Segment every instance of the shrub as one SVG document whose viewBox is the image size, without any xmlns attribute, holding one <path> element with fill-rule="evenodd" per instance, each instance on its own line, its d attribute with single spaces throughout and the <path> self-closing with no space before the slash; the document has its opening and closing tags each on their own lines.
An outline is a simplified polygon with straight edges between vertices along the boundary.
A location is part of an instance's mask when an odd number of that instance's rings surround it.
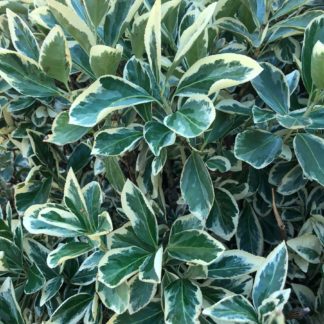
<svg viewBox="0 0 324 324">
<path fill-rule="evenodd" d="M 221 323 L 225 322 L 268 323 L 323 322 L 324 288 L 323 269 L 324 217 L 324 136 L 324 7 L 321 1 L 291 0 L 229 0 L 209 1 L 169 0 L 52 0 L 16 1 L 0 1 L 0 89 L 1 93 L 0 174 L 2 212 L 0 216 L 0 323 L 104 323 Z"/>
</svg>

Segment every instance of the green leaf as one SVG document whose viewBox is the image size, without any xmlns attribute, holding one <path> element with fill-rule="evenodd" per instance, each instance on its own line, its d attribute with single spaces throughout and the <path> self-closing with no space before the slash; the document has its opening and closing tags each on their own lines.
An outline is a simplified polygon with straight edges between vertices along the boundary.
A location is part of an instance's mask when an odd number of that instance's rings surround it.
<svg viewBox="0 0 324 324">
<path fill-rule="evenodd" d="M 288 84 L 285 76 L 280 70 L 269 63 L 261 63 L 261 66 L 263 69 L 262 73 L 260 74 L 254 79 L 251 82 L 254 88 L 257 92 L 261 99 L 271 108 L 280 115 L 284 115 L 288 113 L 290 106 L 290 94 Z"/>
<path fill-rule="evenodd" d="M 175 94 L 179 96 L 184 96 L 200 94 L 206 94 L 210 95 L 222 89 L 235 86 L 251 80 L 261 73 L 262 69 L 258 63 L 249 57 L 239 54 L 216 54 L 218 55 L 209 56 L 198 61 L 183 75 L 179 82 L 179 84 Z"/>
<path fill-rule="evenodd" d="M 69 124 L 69 117 L 68 112 L 60 112 L 56 117 L 53 122 L 52 127 L 52 134 L 47 137 L 46 141 L 58 145 L 64 145 L 75 142 L 82 138 L 86 134 L 87 134 L 90 128 Z"/>
<path fill-rule="evenodd" d="M 46 97 L 58 95 L 59 93 L 52 79 L 46 76 L 37 63 L 33 60 L 14 51 L 4 49 L 0 49 L 0 76 L 12 87 L 20 93 L 26 96 L 41 97 Z"/>
<path fill-rule="evenodd" d="M 92 70 L 95 74 L 97 78 L 98 78 L 104 75 L 114 75 L 116 72 L 122 57 L 123 53 L 123 46 L 118 45 L 114 48 L 108 46 L 100 45 L 96 45 L 91 48 L 90 55 L 90 63 Z"/>
<path fill-rule="evenodd" d="M 184 324 L 190 324 L 198 322 L 198 318 L 202 304 L 202 295 L 199 287 L 193 283 L 188 280 L 184 279 L 179 279 L 174 281 L 169 285 L 165 289 L 164 295 L 165 307 L 165 324 L 175 324 L 179 323 Z"/>
<path fill-rule="evenodd" d="M 282 139 L 278 136 L 266 131 L 257 129 L 251 129 L 238 134 L 235 141 L 234 152 L 236 158 L 244 161 L 253 166 L 254 168 L 259 169 L 265 168 L 267 165 L 271 164 L 280 153 L 282 149 Z"/>
<path fill-rule="evenodd" d="M 122 155 L 125 152 L 133 150 L 142 138 L 143 136 L 143 128 L 139 125 L 131 125 L 127 127 L 113 128 L 106 130 L 101 131 L 96 135 L 95 140 L 94 146 L 92 152 L 93 155 L 110 156 Z"/>
<path fill-rule="evenodd" d="M 229 99 L 224 99 L 226 100 L 221 100 L 215 107 L 216 110 L 218 110 L 231 114 L 237 114 L 245 116 L 250 116 L 252 112 L 251 109 L 251 102 L 243 103 L 240 102 L 235 100 Z"/>
<path fill-rule="evenodd" d="M 91 21 L 95 27 L 98 27 L 101 22 L 105 16 L 108 10 L 109 5 L 109 1 L 107 0 L 84 0 L 84 4 L 88 15 L 91 20 Z"/>
<path fill-rule="evenodd" d="M 130 281 L 130 290 L 129 313 L 133 314 L 144 308 L 144 307 L 148 305 L 156 293 L 157 289 L 157 284 L 140 281 L 137 275 Z"/>
<path fill-rule="evenodd" d="M 23 268 L 23 263 L 22 256 L 20 252 L 20 249 L 10 240 L 3 237 L 0 237 L 0 270 L 1 272 L 5 271 L 14 272 L 20 272 Z"/>
<path fill-rule="evenodd" d="M 45 39 L 42 45 L 39 59 L 39 63 L 44 72 L 49 76 L 63 83 L 67 86 L 69 78 L 70 73 L 72 68 L 72 63 L 70 51 L 63 31 L 60 26 L 55 26 L 50 32 Z"/>
<path fill-rule="evenodd" d="M 0 288 L 0 310 L 1 308 L 0 317 L 0 321 L 4 323 L 23 324 L 25 323 L 24 318 L 23 320 L 22 312 L 17 302 L 14 289 L 11 278 L 7 277 L 3 282 Z"/>
<path fill-rule="evenodd" d="M 41 6 L 36 8 L 28 13 L 29 18 L 33 24 L 38 25 L 46 29 L 50 30 L 56 25 L 56 21 L 50 10 L 48 6 Z"/>
<path fill-rule="evenodd" d="M 214 191 L 213 184 L 205 164 L 197 152 L 193 152 L 187 160 L 185 164 L 181 175 L 180 184 L 181 191 L 182 195 L 189 206 L 189 209 L 193 214 L 202 219 L 206 219 L 212 207 L 214 199 Z"/>
<path fill-rule="evenodd" d="M 46 304 L 49 301 L 56 295 L 63 284 L 64 283 L 64 279 L 62 277 L 58 276 L 59 277 L 55 277 L 47 281 L 43 289 L 42 289 L 40 301 L 40 306 L 42 306 Z"/>
<path fill-rule="evenodd" d="M 140 87 L 119 77 L 109 76 L 103 76 L 95 82 L 86 90 L 80 95 L 76 99 L 72 104 L 69 114 L 70 114 L 70 123 L 85 127 L 91 127 L 95 125 L 112 112 L 120 109 L 127 108 L 130 106 L 155 101 L 155 99 Z"/>
<path fill-rule="evenodd" d="M 215 191 L 215 197 L 214 202 L 206 223 L 206 226 L 216 234 L 225 240 L 230 240 L 235 233 L 238 225 L 239 209 L 237 204 L 234 198 L 231 193 L 226 190 L 222 188 L 216 188 Z"/>
<path fill-rule="evenodd" d="M 105 162 L 106 176 L 109 182 L 115 190 L 119 193 L 121 193 L 126 181 L 125 177 L 116 157 L 107 157 L 106 159 L 105 157 Z"/>
<path fill-rule="evenodd" d="M 149 245 L 154 248 L 156 248 L 158 243 L 158 232 L 157 221 L 153 210 L 148 201 L 138 187 L 137 187 L 128 179 L 125 184 L 121 196 L 121 201 L 123 210 L 130 221 L 132 225 L 134 231 L 137 237 L 143 242 Z"/>
<path fill-rule="evenodd" d="M 127 323 L 138 324 L 152 324 L 153 322 L 156 324 L 164 324 L 163 312 L 160 301 L 153 301 L 145 307 L 137 312 L 133 314 L 128 314 L 130 313 L 126 312 L 120 315 L 115 314 L 111 319 L 110 318 L 109 324 L 123 324 Z"/>
<path fill-rule="evenodd" d="M 110 288 L 114 288 L 118 286 L 124 282 L 129 278 L 138 272 L 140 267 L 148 255 L 149 253 L 141 248 L 134 246 L 123 248 L 119 248 L 108 251 L 105 255 L 101 260 L 98 267 L 98 280 Z"/>
<path fill-rule="evenodd" d="M 267 257 L 263 265 L 257 271 L 254 283 L 252 295 L 254 305 L 257 307 L 261 305 L 262 301 L 268 297 L 273 293 L 278 290 L 282 290 L 285 284 L 287 274 L 288 266 L 288 254 L 286 246 L 284 242 L 276 247 Z"/>
<path fill-rule="evenodd" d="M 205 29 L 209 23 L 215 11 L 216 3 L 213 3 L 206 7 L 199 15 L 193 24 L 186 29 L 181 35 L 179 42 L 178 48 L 175 56 L 174 61 L 170 69 L 171 72 L 179 63 L 192 47 L 195 42 Z"/>
<path fill-rule="evenodd" d="M 84 316 L 93 299 L 93 296 L 87 293 L 79 293 L 66 299 L 55 311 L 52 315 L 50 319 L 49 323 L 57 324 L 72 323 L 78 323 Z"/>
<path fill-rule="evenodd" d="M 57 248 L 50 252 L 47 259 L 47 263 L 50 268 L 54 268 L 62 264 L 66 261 L 70 259 L 72 259 L 84 254 L 94 249 L 95 245 L 90 243 L 82 242 L 70 242 L 62 245 L 59 245 L 58 248 Z"/>
<path fill-rule="evenodd" d="M 96 44 L 96 37 L 91 30 L 87 25 L 76 13 L 72 8 L 63 4 L 58 1 L 54 0 L 48 0 L 47 2 L 50 9 L 55 18 L 62 27 L 65 30 L 76 40 L 85 51 L 87 53 L 89 53 L 92 46 Z"/>
<path fill-rule="evenodd" d="M 27 272 L 27 279 L 26 284 L 24 288 L 24 292 L 27 294 L 31 294 L 35 293 L 41 289 L 45 283 L 45 278 L 36 264 L 32 264 L 29 268 Z"/>
<path fill-rule="evenodd" d="M 37 62 L 39 55 L 39 47 L 37 42 L 32 32 L 29 28 L 27 24 L 17 15 L 8 8 L 6 12 L 8 20 L 8 26 L 10 33 L 11 41 L 15 49 L 20 53 L 32 59 Z"/>
<path fill-rule="evenodd" d="M 320 262 L 320 258 L 322 249 L 322 247 L 319 240 L 315 235 L 309 234 L 305 234 L 288 240 L 287 243 L 288 247 L 290 248 L 305 260 L 310 263 L 316 264 Z"/>
<path fill-rule="evenodd" d="M 204 132 L 210 127 L 216 116 L 216 112 L 212 102 L 207 96 L 200 95 L 196 95 L 191 97 L 174 113 L 165 117 L 164 120 L 164 124 L 173 131 L 181 136 L 188 138 L 193 138 L 198 136 Z"/>
<path fill-rule="evenodd" d="M 315 85 L 318 89 L 324 89 L 324 83 L 323 78 L 320 72 L 321 71 L 323 71 L 324 67 L 324 39 L 323 42 L 319 41 L 317 41 L 313 48 L 311 62 L 311 74 L 312 80 Z"/>
<path fill-rule="evenodd" d="M 241 295 L 233 295 L 235 296 L 230 296 L 223 299 L 214 305 L 208 308 L 204 309 L 203 314 L 211 317 L 216 321 L 224 321 L 229 322 L 227 321 L 238 323 L 258 323 L 258 319 L 257 314 L 253 307 L 247 299 Z"/>
<path fill-rule="evenodd" d="M 221 256 L 214 262 L 208 266 L 208 278 L 234 278 L 248 274 L 249 274 L 255 271 L 261 266 L 265 259 L 246 252 L 239 250 L 230 250 L 223 252 Z"/>
<path fill-rule="evenodd" d="M 305 176 L 310 179 L 316 181 L 322 185 L 324 185 L 324 169 L 321 167 L 322 163 L 324 148 L 324 140 L 320 137 L 310 134 L 300 133 L 295 136 L 293 143 L 295 153 L 299 163 L 303 170 Z"/>
<path fill-rule="evenodd" d="M 176 135 L 166 127 L 162 124 L 156 121 L 150 121 L 145 124 L 144 131 L 144 137 L 151 150 L 155 156 L 159 156 L 163 148 L 166 147 L 170 146 L 174 144 L 176 139 Z"/>
<path fill-rule="evenodd" d="M 46 202 L 48 198 L 50 191 L 52 183 L 52 179 L 50 178 L 45 178 L 41 180 L 32 180 L 26 183 L 22 183 L 18 184 L 15 188 L 15 204 L 17 211 L 21 214 L 25 212 L 28 208 L 37 204 L 41 204 Z"/>
<path fill-rule="evenodd" d="M 160 79 L 161 63 L 161 0 L 156 0 L 150 12 L 147 24 L 145 30 L 144 40 L 145 48 L 148 58 L 151 69 L 153 72 L 158 83 Z"/>
<path fill-rule="evenodd" d="M 110 288 L 100 282 L 97 282 L 97 286 L 96 291 L 100 298 L 100 299 L 105 306 L 110 309 L 117 314 L 123 314 L 127 309 L 129 304 L 130 294 L 130 290 L 129 285 L 125 282 L 114 288 Z"/>
<path fill-rule="evenodd" d="M 311 93 L 313 83 L 311 70 L 312 62 L 312 56 L 315 45 L 318 41 L 324 44 L 324 37 L 323 33 L 324 23 L 324 15 L 321 15 L 310 22 L 305 30 L 304 39 L 301 58 L 302 64 L 302 75 L 305 86 L 309 93 Z"/>
<path fill-rule="evenodd" d="M 203 232 L 200 228 L 196 229 L 191 229 L 192 225 L 195 225 L 191 216 L 190 218 L 186 217 L 185 218 L 181 217 L 175 222 L 172 228 L 167 249 L 170 256 L 179 260 L 195 263 L 196 264 L 207 265 L 214 261 L 225 249 L 223 245 L 206 232 Z"/>
<path fill-rule="evenodd" d="M 262 229 L 259 221 L 257 217 L 250 204 L 246 203 L 243 209 L 239 218 L 239 222 L 238 224 L 236 237 L 237 241 L 238 248 L 240 249 L 256 255 L 261 255 L 263 250 L 263 241 L 264 241 Z"/>
<path fill-rule="evenodd" d="M 161 246 L 157 251 L 157 252 L 148 256 L 140 267 L 139 270 L 139 279 L 144 282 L 153 283 L 160 283 L 161 281 L 162 266 L 163 252 L 163 247 Z"/>
</svg>

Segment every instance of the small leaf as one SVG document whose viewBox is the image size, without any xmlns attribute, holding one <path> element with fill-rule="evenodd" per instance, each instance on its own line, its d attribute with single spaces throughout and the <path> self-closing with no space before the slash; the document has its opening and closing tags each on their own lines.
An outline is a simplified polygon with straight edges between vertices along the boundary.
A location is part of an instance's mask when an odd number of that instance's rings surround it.
<svg viewBox="0 0 324 324">
<path fill-rule="evenodd" d="M 94 146 L 92 152 L 93 155 L 110 156 L 122 155 L 125 152 L 133 150 L 142 138 L 143 136 L 143 131 L 140 125 L 132 125 L 128 127 L 113 128 L 106 130 L 101 131 L 96 135 L 95 140 Z"/>
<path fill-rule="evenodd" d="M 101 22 L 105 16 L 108 10 L 109 4 L 109 0 L 84 0 L 84 4 L 87 12 L 92 22 L 95 27 L 98 27 Z"/>
<path fill-rule="evenodd" d="M 206 164 L 209 170 L 214 171 L 218 171 L 222 173 L 229 171 L 231 169 L 231 165 L 230 161 L 226 157 L 220 156 L 214 156 L 207 160 Z"/>
<path fill-rule="evenodd" d="M 27 279 L 26 284 L 24 288 L 24 292 L 27 294 L 31 294 L 35 293 L 41 289 L 45 283 L 45 278 L 38 267 L 34 264 L 30 266 L 27 272 Z"/>
<path fill-rule="evenodd" d="M 43 289 L 42 289 L 40 301 L 40 306 L 42 306 L 46 304 L 49 301 L 56 295 L 63 284 L 64 283 L 64 279 L 62 277 L 58 276 L 59 277 L 55 277 L 47 281 Z"/>
<path fill-rule="evenodd" d="M 253 307 L 247 299 L 241 295 L 233 295 L 235 296 L 230 296 L 223 299 L 214 305 L 204 310 L 203 314 L 211 317 L 216 321 L 228 321 L 238 323 L 253 323 L 258 324 L 258 319 L 257 314 Z"/>
<path fill-rule="evenodd" d="M 162 124 L 156 121 L 150 121 L 145 124 L 144 131 L 144 136 L 145 140 L 148 144 L 151 150 L 155 156 L 159 156 L 163 148 L 166 147 L 170 146 L 174 144 L 176 139 L 176 135 L 166 127 Z"/>
<path fill-rule="evenodd" d="M 8 20 L 8 26 L 10 33 L 11 40 L 14 47 L 18 52 L 32 59 L 37 62 L 39 55 L 39 47 L 35 38 L 32 32 L 26 23 L 17 15 L 8 8 L 6 12 Z"/>
<path fill-rule="evenodd" d="M 45 39 L 42 46 L 39 59 L 39 63 L 45 73 L 49 76 L 67 85 L 72 66 L 71 55 L 63 31 L 59 26 L 55 26 L 50 32 Z"/>
<path fill-rule="evenodd" d="M 310 134 L 302 133 L 298 133 L 295 138 L 293 142 L 295 153 L 299 163 L 302 168 L 305 175 L 308 178 L 316 181 L 322 185 L 324 185 L 324 169 L 321 167 L 322 163 L 324 148 L 324 140 L 320 137 Z"/>
<path fill-rule="evenodd" d="M 236 158 L 244 161 L 251 165 L 257 169 L 261 169 L 272 163 L 275 159 L 280 153 L 282 149 L 282 139 L 278 136 L 271 133 L 263 130 L 251 129 L 238 134 L 235 141 L 234 152 Z"/>
<path fill-rule="evenodd" d="M 198 136 L 208 129 L 211 125 L 215 118 L 216 114 L 215 109 L 211 100 L 206 96 L 200 95 L 196 95 L 191 97 L 174 113 L 165 117 L 164 120 L 164 124 L 173 131 L 181 136 L 188 138 L 193 138 Z"/>
<path fill-rule="evenodd" d="M 193 152 L 187 160 L 185 164 L 181 175 L 180 184 L 181 192 L 185 200 L 189 206 L 189 209 L 193 214 L 202 219 L 206 219 L 212 207 L 214 199 L 214 191 L 213 184 L 207 169 L 202 159 L 197 152 Z"/>
<path fill-rule="evenodd" d="M 202 304 L 202 295 L 199 287 L 195 284 L 188 280 L 184 279 L 179 279 L 174 281 L 169 285 L 165 289 L 164 295 L 165 307 L 164 315 L 166 324 L 176 323 L 189 324 L 196 323 L 198 320 L 198 318 Z"/>
<path fill-rule="evenodd" d="M 255 307 L 260 306 L 263 300 L 270 296 L 273 292 L 284 289 L 285 282 L 287 274 L 288 266 L 288 254 L 286 246 L 284 242 L 279 245 L 269 254 L 264 263 L 257 271 L 253 288 L 252 296 Z"/>
<path fill-rule="evenodd" d="M 311 72 L 312 80 L 315 85 L 318 89 L 324 89 L 324 83 L 323 78 L 320 72 L 321 71 L 323 71 L 324 67 L 324 45 L 321 41 L 317 41 L 313 48 L 311 62 Z"/>
<path fill-rule="evenodd" d="M 123 51 L 123 47 L 119 45 L 115 48 L 110 47 L 102 45 L 96 45 L 91 48 L 90 55 L 90 63 L 92 70 L 95 74 L 97 78 L 98 78 L 104 75 L 114 75 L 118 67 L 122 57 Z"/>
</svg>

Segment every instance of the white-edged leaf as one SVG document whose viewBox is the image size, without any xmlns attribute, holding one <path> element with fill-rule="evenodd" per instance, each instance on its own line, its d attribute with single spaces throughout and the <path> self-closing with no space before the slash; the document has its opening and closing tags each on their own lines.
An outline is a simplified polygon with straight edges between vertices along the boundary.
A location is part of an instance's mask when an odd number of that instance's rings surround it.
<svg viewBox="0 0 324 324">
<path fill-rule="evenodd" d="M 230 160 L 223 156 L 213 156 L 207 160 L 206 163 L 207 166 L 209 170 L 214 171 L 218 171 L 222 173 L 229 171 L 231 169 L 231 165 Z"/>
<path fill-rule="evenodd" d="M 235 141 L 234 154 L 237 159 L 242 160 L 253 166 L 253 167 L 257 169 L 261 169 L 265 167 L 274 161 L 276 157 L 281 153 L 283 141 L 280 137 L 269 132 L 262 130 L 255 129 L 251 129 L 238 134 Z"/>
<path fill-rule="evenodd" d="M 242 295 L 235 295 L 233 296 L 226 297 L 214 305 L 208 308 L 204 309 L 203 314 L 209 316 L 215 320 L 216 322 L 220 321 L 240 323 L 253 323 L 257 324 L 258 322 L 257 314 L 250 302 Z"/>
<path fill-rule="evenodd" d="M 37 42 L 32 32 L 26 23 L 16 14 L 8 8 L 7 8 L 6 12 L 8 20 L 8 26 L 10 33 L 11 40 L 14 47 L 18 52 L 32 59 L 37 62 L 39 55 L 39 47 Z"/>
<path fill-rule="evenodd" d="M 273 293 L 278 290 L 282 290 L 285 284 L 288 268 L 288 253 L 285 242 L 283 242 L 276 247 L 267 257 L 265 261 L 261 267 L 257 271 L 255 279 L 252 293 L 252 297 L 255 308 L 256 307 L 260 306 L 263 300 L 269 297 Z"/>
<path fill-rule="evenodd" d="M 175 94 L 179 96 L 184 96 L 200 94 L 206 94 L 210 95 L 222 89 L 239 85 L 251 80 L 261 73 L 262 69 L 258 63 L 249 57 L 239 54 L 218 54 L 203 58 L 198 61 L 184 74 L 180 80 Z"/>
<path fill-rule="evenodd" d="M 138 187 L 137 187 L 128 179 L 125 184 L 121 196 L 121 201 L 123 210 L 130 221 L 132 225 L 134 231 L 137 237 L 142 241 L 152 247 L 156 248 L 158 240 L 158 232 L 157 221 L 153 210 L 148 201 Z"/>
<path fill-rule="evenodd" d="M 142 139 L 143 135 L 143 128 L 139 125 L 131 125 L 127 127 L 113 128 L 101 131 L 96 134 L 94 145 L 92 152 L 93 155 L 112 156 L 121 155 L 127 151 L 131 151 L 138 143 Z"/>
<path fill-rule="evenodd" d="M 39 63 L 45 73 L 49 76 L 67 85 L 72 66 L 72 61 L 70 51 L 63 31 L 60 26 L 55 26 L 50 32 L 45 39 L 42 45 L 39 58 Z"/>
<path fill-rule="evenodd" d="M 162 266 L 163 252 L 163 247 L 161 246 L 157 251 L 157 252 L 150 255 L 146 258 L 141 266 L 140 265 L 139 272 L 139 279 L 144 282 L 151 283 L 160 283 L 161 281 Z"/>
<path fill-rule="evenodd" d="M 181 192 L 183 197 L 187 203 L 192 214 L 202 219 L 206 219 L 212 207 L 214 199 L 214 191 L 213 184 L 211 180 L 210 176 L 205 164 L 199 154 L 193 151 L 192 153 L 185 163 L 181 176 L 180 183 Z"/>
<path fill-rule="evenodd" d="M 109 114 L 114 111 L 136 105 L 156 101 L 153 97 L 142 88 L 121 78 L 113 76 L 103 76 L 96 81 L 87 89 L 83 93 L 78 96 L 72 104 L 69 112 L 70 116 L 70 122 L 73 124 L 85 127 L 91 127 L 95 125 Z"/>
<path fill-rule="evenodd" d="M 164 311 L 165 321 L 166 324 L 172 324 L 176 323 L 187 324 L 198 323 L 198 318 L 202 304 L 202 295 L 199 287 L 195 284 L 188 280 L 184 279 L 179 279 L 174 281 L 169 285 L 165 289 L 164 293 L 165 309 Z"/>
<path fill-rule="evenodd" d="M 84 0 L 85 9 L 86 9 L 88 15 L 91 20 L 91 21 L 95 27 L 98 27 L 108 10 L 109 4 L 109 0 Z"/>
<path fill-rule="evenodd" d="M 165 117 L 163 123 L 170 129 L 179 135 L 188 138 L 193 138 L 198 136 L 204 132 L 210 127 L 216 116 L 216 112 L 214 106 L 212 102 L 207 96 L 201 95 L 196 95 L 190 97 L 177 111 L 172 114 Z"/>
<path fill-rule="evenodd" d="M 223 252 L 221 256 L 214 262 L 208 266 L 208 278 L 233 278 L 252 273 L 258 269 L 262 264 L 266 260 L 262 257 L 256 256 L 247 252 L 239 250 L 229 250 Z"/>
</svg>

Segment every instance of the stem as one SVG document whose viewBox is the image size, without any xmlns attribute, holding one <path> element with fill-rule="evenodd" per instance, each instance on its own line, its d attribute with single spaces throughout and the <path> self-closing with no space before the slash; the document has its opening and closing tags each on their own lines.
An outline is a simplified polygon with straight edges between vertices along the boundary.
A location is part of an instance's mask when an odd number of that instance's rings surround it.
<svg viewBox="0 0 324 324">
<path fill-rule="evenodd" d="M 186 159 L 187 159 L 186 156 L 184 148 L 181 144 L 179 147 L 181 159 L 182 160 L 182 164 L 185 165 Z"/>
</svg>

